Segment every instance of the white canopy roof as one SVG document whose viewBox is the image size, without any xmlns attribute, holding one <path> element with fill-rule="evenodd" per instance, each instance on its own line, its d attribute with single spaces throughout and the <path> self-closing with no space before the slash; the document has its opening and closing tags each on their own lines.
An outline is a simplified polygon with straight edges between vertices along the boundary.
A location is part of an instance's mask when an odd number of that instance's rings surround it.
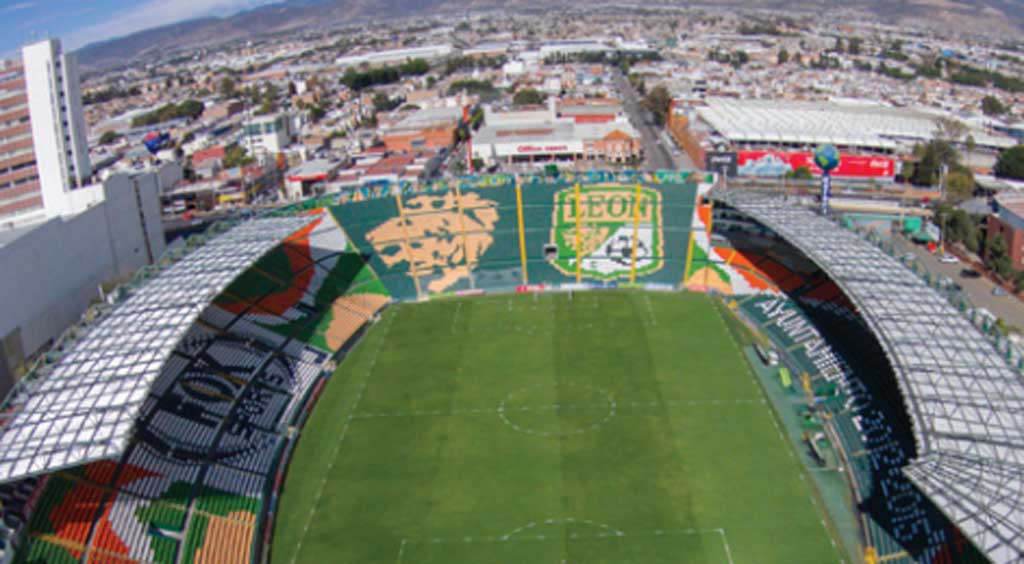
<svg viewBox="0 0 1024 564">
<path fill-rule="evenodd" d="M 220 235 L 165 270 L 112 311 L 72 346 L 69 353 L 40 377 L 16 388 L 5 403 L 5 414 L 0 417 L 0 483 L 122 454 L 140 409 L 170 353 L 210 302 L 227 288 L 230 283 L 293 232 L 310 223 L 311 217 L 252 220 Z"/>
<path fill-rule="evenodd" d="M 766 194 L 731 191 L 711 195 L 767 226 L 803 252 L 831 277 L 851 300 L 886 353 L 912 421 L 918 456 L 903 471 L 969 539 L 994 562 L 1024 562 L 1024 381 L 984 335 L 934 289 L 892 257 L 854 233 L 841 228 L 807 208 Z"/>
</svg>

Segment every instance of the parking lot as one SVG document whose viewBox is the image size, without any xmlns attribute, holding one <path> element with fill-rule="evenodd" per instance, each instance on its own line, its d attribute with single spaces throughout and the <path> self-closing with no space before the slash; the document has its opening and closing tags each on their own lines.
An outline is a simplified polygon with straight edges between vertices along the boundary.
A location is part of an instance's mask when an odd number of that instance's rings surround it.
<svg viewBox="0 0 1024 564">
<path fill-rule="evenodd" d="M 961 271 L 965 269 L 971 269 L 970 265 L 960 262 L 949 264 L 941 262 L 938 256 L 930 254 L 926 247 L 915 244 L 899 236 L 894 241 L 898 247 L 915 255 L 930 272 L 949 278 L 962 287 L 964 292 L 975 305 L 987 309 L 1010 325 L 1015 326 L 1024 330 L 1024 306 L 1019 299 L 1011 295 L 997 296 L 992 294 L 997 285 L 985 276 L 973 277 L 966 277 L 961 275 Z"/>
</svg>

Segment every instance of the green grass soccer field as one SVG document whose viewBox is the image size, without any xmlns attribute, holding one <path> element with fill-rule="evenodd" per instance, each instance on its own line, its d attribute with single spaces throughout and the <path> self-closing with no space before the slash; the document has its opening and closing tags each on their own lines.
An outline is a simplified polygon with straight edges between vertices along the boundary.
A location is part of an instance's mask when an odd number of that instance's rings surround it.
<svg viewBox="0 0 1024 564">
<path fill-rule="evenodd" d="M 617 292 L 499 296 L 403 305 L 391 308 L 338 368 L 303 431 L 284 486 L 273 537 L 272 562 L 281 563 L 690 563 L 823 563 L 840 561 L 790 448 L 776 429 L 773 414 L 731 336 L 719 308 L 704 294 Z"/>
</svg>

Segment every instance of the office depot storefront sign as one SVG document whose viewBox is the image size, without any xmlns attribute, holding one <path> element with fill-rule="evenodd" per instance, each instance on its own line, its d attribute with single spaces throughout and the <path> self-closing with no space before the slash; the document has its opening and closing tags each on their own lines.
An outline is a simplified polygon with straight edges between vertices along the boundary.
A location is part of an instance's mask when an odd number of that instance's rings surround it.
<svg viewBox="0 0 1024 564">
<path fill-rule="evenodd" d="M 495 149 L 494 154 L 500 157 L 516 156 L 545 155 L 557 155 L 583 153 L 583 142 L 567 142 L 565 143 L 515 143 L 495 144 Z"/>
</svg>

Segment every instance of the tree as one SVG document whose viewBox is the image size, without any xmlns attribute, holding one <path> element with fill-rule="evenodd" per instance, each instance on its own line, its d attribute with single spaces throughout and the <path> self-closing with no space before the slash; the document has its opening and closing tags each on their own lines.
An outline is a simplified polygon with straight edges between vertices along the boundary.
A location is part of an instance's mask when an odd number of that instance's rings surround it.
<svg viewBox="0 0 1024 564">
<path fill-rule="evenodd" d="M 276 106 L 279 96 L 279 89 L 274 83 L 265 83 L 262 92 L 262 98 L 263 102 Z"/>
<path fill-rule="evenodd" d="M 221 95 L 228 98 L 234 98 L 237 94 L 237 88 L 234 79 L 230 76 L 225 76 L 221 81 L 219 87 L 219 91 Z"/>
<path fill-rule="evenodd" d="M 988 116 L 998 116 L 1006 113 L 1007 109 L 997 97 L 991 95 L 987 95 L 982 99 L 981 106 L 983 113 Z"/>
<path fill-rule="evenodd" d="M 225 147 L 225 156 L 223 160 L 223 164 L 224 168 L 244 167 L 254 162 L 254 159 L 246 153 L 245 149 L 236 143 L 234 143 Z"/>
<path fill-rule="evenodd" d="M 314 123 L 319 122 L 326 114 L 326 109 L 319 105 L 315 105 L 309 109 L 309 114 L 310 120 Z"/>
<path fill-rule="evenodd" d="M 516 92 L 513 98 L 513 104 L 518 105 L 538 105 L 544 103 L 547 97 L 545 94 L 531 88 L 525 88 Z"/>
<path fill-rule="evenodd" d="M 393 110 L 402 104 L 403 100 L 397 97 L 392 99 L 386 94 L 382 92 L 377 92 L 373 98 L 373 104 L 375 112 L 385 112 Z"/>
<path fill-rule="evenodd" d="M 99 141 L 100 145 L 110 145 L 117 141 L 121 136 L 117 133 L 113 131 L 106 131 L 100 136 Z"/>
<path fill-rule="evenodd" d="M 777 58 L 777 62 L 780 66 L 786 64 L 789 60 L 789 54 L 787 50 L 783 48 L 779 52 Z"/>
<path fill-rule="evenodd" d="M 854 37 L 849 39 L 847 47 L 847 52 L 851 55 L 860 55 L 862 51 L 862 39 L 858 37 Z"/>
<path fill-rule="evenodd" d="M 1024 180 L 1024 144 L 1020 144 L 1002 152 L 999 157 L 994 168 L 996 176 L 1019 180 Z"/>
<path fill-rule="evenodd" d="M 1013 275 L 1013 266 L 1008 254 L 1008 248 L 1005 240 L 1002 236 L 998 235 L 989 240 L 986 251 L 985 265 L 994 271 L 1001 277 L 1005 279 Z"/>
<path fill-rule="evenodd" d="M 975 188 L 975 182 L 973 176 L 969 171 L 961 170 L 956 170 L 948 173 L 946 179 L 946 190 L 947 200 L 951 202 L 958 203 L 970 199 L 973 195 Z"/>
<path fill-rule="evenodd" d="M 914 184 L 921 186 L 934 186 L 938 184 L 940 179 L 942 166 L 945 165 L 951 168 L 959 166 L 959 156 L 951 142 L 947 140 L 936 139 L 925 144 L 916 146 L 913 154 L 917 157 L 917 161 L 908 179 Z"/>
<path fill-rule="evenodd" d="M 743 50 L 735 50 L 730 57 L 730 63 L 733 67 L 738 69 L 744 65 L 749 62 L 749 55 Z"/>
<path fill-rule="evenodd" d="M 813 174 L 809 167 L 804 165 L 800 166 L 793 170 L 788 172 L 786 175 L 788 178 L 795 179 L 805 180 L 813 178 Z"/>
<path fill-rule="evenodd" d="M 936 208 L 935 223 L 944 227 L 944 240 L 951 242 L 961 243 L 973 253 L 977 253 L 980 249 L 981 235 L 980 225 L 982 217 L 972 216 L 962 209 L 954 208 L 947 204 L 941 204 Z"/>
<path fill-rule="evenodd" d="M 935 134 L 937 139 L 951 141 L 959 141 L 967 131 L 967 126 L 962 122 L 954 118 L 940 117 L 935 120 L 936 130 Z"/>
<path fill-rule="evenodd" d="M 650 90 L 646 96 L 641 100 L 641 105 L 653 114 L 656 123 L 660 126 L 666 123 L 672 101 L 672 97 L 664 85 L 658 85 Z"/>
</svg>

